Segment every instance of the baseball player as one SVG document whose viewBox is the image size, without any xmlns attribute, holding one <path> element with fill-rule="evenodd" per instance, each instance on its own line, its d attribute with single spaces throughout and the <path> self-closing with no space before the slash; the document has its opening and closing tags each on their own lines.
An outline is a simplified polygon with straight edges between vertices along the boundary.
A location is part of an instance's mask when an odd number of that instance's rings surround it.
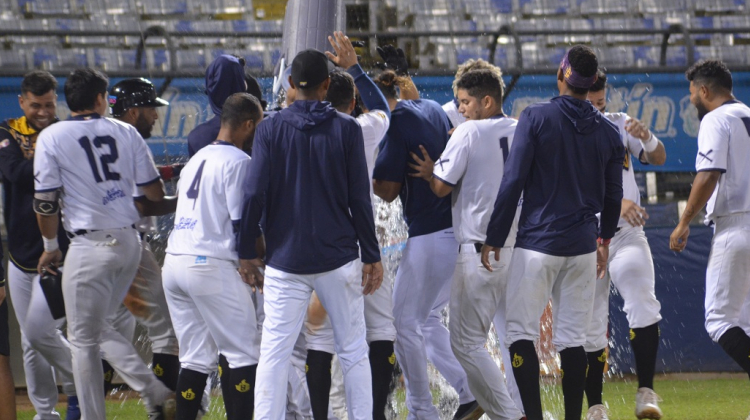
<svg viewBox="0 0 750 420">
<path fill-rule="evenodd" d="M 344 114 L 351 115 L 356 106 L 355 87 L 368 111 L 355 117 L 362 130 L 367 168 L 370 180 L 378 146 L 389 127 L 390 111 L 386 100 L 376 85 L 364 72 L 358 63 L 356 53 L 348 37 L 337 31 L 329 40 L 336 54 L 328 56 L 335 64 L 346 71 L 334 70 L 330 75 L 331 82 L 326 97 L 333 107 Z M 365 296 L 364 303 L 369 357 L 373 379 L 373 419 L 385 420 L 385 407 L 390 390 L 394 365 L 393 342 L 396 334 L 392 314 L 392 285 L 386 280 L 374 294 Z M 331 363 L 334 345 L 333 331 L 329 320 L 322 309 L 323 323 L 315 323 L 309 315 L 316 307 L 320 308 L 320 301 L 314 296 L 305 324 L 308 353 L 307 362 L 307 377 L 314 417 L 318 419 L 328 418 L 329 394 L 331 383 Z M 370 193 L 373 200 L 371 182 Z"/>
<path fill-rule="evenodd" d="M 243 150 L 243 144 L 252 141 L 256 126 L 263 118 L 262 108 L 256 98 L 246 93 L 238 93 L 229 97 L 223 105 L 220 130 L 217 139 L 194 155 L 182 171 L 178 187 L 178 201 L 174 227 L 170 235 L 163 270 L 164 288 L 179 342 L 181 367 L 177 389 L 177 419 L 195 419 L 201 405 L 201 399 L 208 376 L 215 368 L 219 351 L 226 357 L 229 364 L 228 377 L 234 391 L 224 397 L 232 408 L 230 420 L 253 418 L 253 391 L 258 358 L 259 340 L 252 292 L 238 274 L 237 243 L 236 235 L 242 210 L 242 185 L 251 164 L 250 158 Z"/>
<path fill-rule="evenodd" d="M 523 415 L 509 395 L 503 374 L 485 347 L 492 320 L 498 312 L 504 318 L 507 275 L 515 235 L 509 235 L 501 253 L 502 260 L 494 266 L 492 272 L 481 269 L 479 252 L 485 240 L 485 234 L 495 196 L 501 183 L 504 163 L 512 144 L 517 121 L 505 116 L 502 110 L 503 84 L 501 77 L 488 68 L 465 73 L 456 84 L 459 112 L 469 120 L 456 128 L 439 160 L 434 163 L 425 149 L 419 154 L 412 153 L 412 157 L 418 164 L 410 166 L 418 172 L 410 175 L 420 177 L 429 183 L 431 189 L 439 198 L 451 194 L 453 225 L 456 239 L 459 243 L 459 254 L 451 288 L 449 329 L 452 349 L 467 374 L 471 391 L 490 419 L 520 419 Z"/>
<path fill-rule="evenodd" d="M 124 303 L 136 318 L 147 330 L 149 339 L 152 344 L 152 369 L 157 377 L 171 390 L 175 391 L 180 367 L 178 343 L 169 314 L 162 284 L 161 270 L 147 240 L 149 235 L 156 231 L 156 221 L 154 216 L 142 217 L 135 227 L 141 236 L 142 252 L 139 267 Z M 144 79 L 126 79 L 114 85 L 110 93 L 109 100 L 112 116 L 121 121 L 134 126 L 144 139 L 150 138 L 152 129 L 158 116 L 156 107 L 168 106 L 168 102 L 158 97 L 152 83 Z M 175 199 L 165 199 L 153 204 L 140 197 L 135 199 L 140 211 L 144 206 L 159 204 L 166 208 L 161 212 L 150 212 L 165 214 L 174 212 Z"/>
<path fill-rule="evenodd" d="M 55 375 L 55 370 L 61 379 L 63 392 L 68 396 L 67 420 L 80 418 L 74 383 L 68 342 L 63 336 L 61 330 L 63 320 L 56 321 L 52 317 L 40 285 L 36 265 L 43 250 L 43 246 L 35 214 L 30 211 L 34 196 L 34 178 L 33 161 L 36 142 L 40 131 L 56 122 L 57 80 L 46 71 L 33 71 L 26 75 L 21 84 L 19 104 L 24 113 L 21 118 L 7 120 L 0 125 L 0 171 L 2 175 L 4 192 L 4 214 L 8 235 L 9 266 L 8 270 L 9 288 L 13 298 L 14 308 L 21 331 L 24 367 L 29 397 L 40 420 L 59 419 L 59 414 L 54 410 L 58 400 L 58 392 Z M 61 250 L 65 253 L 68 242 L 61 228 L 57 236 L 62 235 Z"/>
<path fill-rule="evenodd" d="M 617 231 L 610 245 L 607 275 L 604 280 L 597 281 L 592 318 L 585 346 L 589 368 L 587 372 L 586 391 L 588 406 L 587 420 L 608 420 L 607 408 L 602 404 L 602 386 L 606 357 L 610 282 L 615 286 L 624 300 L 624 307 L 630 328 L 630 341 L 634 352 L 639 384 L 635 413 L 638 418 L 659 419 L 663 415 L 658 405 L 659 398 L 653 390 L 653 383 L 659 339 L 660 303 L 656 298 L 654 288 L 655 280 L 652 256 L 643 228 L 648 217 L 646 210 L 640 206 L 640 195 L 631 162 L 631 155 L 644 164 L 663 165 L 666 159 L 665 146 L 643 124 L 624 113 L 606 113 L 606 92 L 607 78 L 603 71 L 599 70 L 597 80 L 589 90 L 588 99 L 607 118 L 617 126 L 626 151 L 622 173 L 623 181 L 623 201 Z"/>
<path fill-rule="evenodd" d="M 553 343 L 560 354 L 566 420 L 579 420 L 581 416 L 587 362 L 585 350 L 586 332 L 591 319 L 596 277 L 604 275 L 609 243 L 615 232 L 622 199 L 622 170 L 624 150 L 617 128 L 602 116 L 586 99 L 588 90 L 595 81 L 598 67 L 597 57 L 589 47 L 577 45 L 571 48 L 562 59 L 557 77 L 560 95 L 547 102 L 532 105 L 522 112 L 516 130 L 482 251 L 482 264 L 491 272 L 490 251 L 499 262 L 516 213 L 518 200 L 523 192 L 524 199 L 518 224 L 518 233 L 510 264 L 506 303 L 507 321 L 506 341 L 510 346 L 514 376 L 518 385 L 526 416 L 530 420 L 543 420 L 539 383 L 539 363 L 534 344 L 539 336 L 539 320 L 551 296 L 553 312 Z M 601 225 L 597 240 L 597 216 L 601 211 Z"/>
<path fill-rule="evenodd" d="M 303 50 L 292 60 L 290 84 L 296 87 L 296 102 L 259 125 L 253 149 L 253 161 L 245 187 L 245 207 L 240 234 L 240 251 L 242 274 L 254 288 L 263 288 L 265 317 L 256 386 L 256 419 L 280 420 L 284 416 L 290 355 L 302 325 L 311 293 L 315 290 L 329 315 L 334 332 L 335 348 L 343 366 L 350 419 L 372 419 L 372 388 L 364 321 L 363 294 L 371 294 L 381 285 L 383 272 L 374 227 L 372 207 L 369 195 L 362 129 L 352 118 L 338 112 L 324 99 L 330 83 L 328 57 L 316 50 Z M 263 231 L 267 246 L 265 281 L 257 268 L 263 265 L 251 243 L 242 243 L 258 236 L 261 214 L 265 216 Z"/>
<path fill-rule="evenodd" d="M 744 169 L 750 159 L 750 109 L 732 95 L 732 74 L 721 61 L 710 60 L 697 63 L 685 73 L 690 85 L 690 101 L 696 108 L 701 121 L 698 136 L 698 153 L 696 159 L 696 175 L 686 207 L 670 238 L 670 249 L 680 252 L 685 249 L 690 231 L 689 224 L 703 206 L 707 205 L 706 223 L 714 227 L 714 235 L 706 274 L 705 325 L 710 337 L 750 375 L 750 237 L 747 232 L 750 228 L 750 180 Z"/>
<path fill-rule="evenodd" d="M 10 347 L 8 317 L 8 305 L 6 297 L 5 279 L 3 275 L 0 281 L 0 418 L 12 419 L 16 417 L 15 385 L 13 380 L 10 362 Z M 0 274 L 5 272 L 2 268 L 2 264 L 0 262 Z M 3 250 L 0 245 L 0 252 Z"/>
<path fill-rule="evenodd" d="M 158 201 L 164 197 L 164 188 L 146 143 L 132 126 L 102 116 L 108 112 L 107 77 L 94 69 L 78 69 L 70 74 L 65 83 L 66 101 L 71 111 L 71 119 L 48 127 L 39 137 L 34 156 L 35 197 L 33 202 L 44 244 L 44 251 L 39 259 L 38 270 L 54 271 L 53 265 L 62 261 L 57 236 L 60 208 L 64 209 L 63 225 L 72 242 L 64 261 L 63 288 L 75 383 L 82 414 L 85 419 L 105 419 L 100 349 L 133 389 L 140 392 L 150 417 L 154 419 L 170 418 L 175 404 L 172 392 L 158 380 L 142 361 L 130 341 L 115 331 L 111 324 L 115 309 L 120 305 L 137 270 L 141 252 L 140 239 L 132 225 L 140 219 L 132 198 L 139 186 L 149 200 Z"/>
<path fill-rule="evenodd" d="M 409 419 L 438 419 L 437 408 L 433 405 L 427 372 L 427 356 L 458 393 L 460 403 L 455 419 L 477 419 L 483 412 L 469 389 L 466 374 L 450 348 L 449 332 L 442 322 L 441 312 L 448 305 L 452 273 L 455 268 L 458 246 L 453 234 L 449 197 L 437 198 L 423 180 L 407 176 L 411 170 L 407 164 L 413 163 L 408 152 L 418 152 L 421 144 L 431 156 L 439 156 L 448 141 L 449 121 L 438 103 L 428 100 L 397 100 L 396 87 L 399 79 L 393 71 L 384 71 L 375 80 L 389 102 L 392 116 L 391 125 L 380 147 L 373 174 L 374 193 L 389 203 L 400 196 L 409 235 L 395 278 L 393 294 L 393 306 L 397 338 L 394 346 L 397 359 L 403 371 L 407 390 L 406 404 L 409 410 Z"/>
<path fill-rule="evenodd" d="M 453 128 L 457 127 L 467 120 L 459 110 L 460 104 L 458 99 L 457 86 L 458 82 L 464 74 L 472 70 L 489 69 L 497 71 L 499 76 L 503 76 L 499 68 L 480 58 L 478 59 L 470 59 L 458 66 L 452 86 L 454 95 L 454 99 L 442 105 L 442 107 L 448 117 Z"/>
</svg>

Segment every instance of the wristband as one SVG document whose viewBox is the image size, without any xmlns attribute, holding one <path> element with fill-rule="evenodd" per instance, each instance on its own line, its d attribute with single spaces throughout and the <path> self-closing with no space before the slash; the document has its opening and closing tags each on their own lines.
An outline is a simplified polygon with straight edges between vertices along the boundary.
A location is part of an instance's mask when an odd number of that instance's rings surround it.
<svg viewBox="0 0 750 420">
<path fill-rule="evenodd" d="M 607 239 L 597 238 L 597 243 L 598 245 L 609 246 L 610 242 L 611 242 L 611 238 Z"/>
<path fill-rule="evenodd" d="M 645 152 L 650 153 L 657 149 L 659 143 L 657 139 L 652 135 L 654 134 L 649 131 L 650 135 L 649 139 L 645 141 L 641 141 L 643 147 Z"/>
<path fill-rule="evenodd" d="M 43 239 L 44 247 L 44 251 L 50 253 L 55 251 L 59 249 L 59 246 L 57 237 L 55 237 L 51 239 L 49 239 L 43 236 L 42 239 Z"/>
</svg>

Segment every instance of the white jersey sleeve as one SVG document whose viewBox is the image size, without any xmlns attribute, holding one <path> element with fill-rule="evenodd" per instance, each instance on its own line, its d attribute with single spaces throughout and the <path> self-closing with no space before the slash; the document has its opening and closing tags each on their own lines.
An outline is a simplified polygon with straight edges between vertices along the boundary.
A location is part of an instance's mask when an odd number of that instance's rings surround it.
<svg viewBox="0 0 750 420">
<path fill-rule="evenodd" d="M 155 165 L 151 151 L 144 139 L 140 135 L 133 139 L 133 143 L 135 160 L 135 166 L 136 186 L 139 187 L 145 186 L 157 181 L 160 179 L 160 175 Z"/>
<path fill-rule="evenodd" d="M 696 159 L 696 170 L 699 172 L 717 170 L 723 173 L 727 171 L 727 166 L 730 136 L 730 130 L 726 120 L 719 118 L 720 114 L 712 112 L 706 115 L 701 122 L 698 135 L 698 153 Z"/>
<path fill-rule="evenodd" d="M 435 162 L 433 176 L 450 186 L 455 187 L 464 176 L 468 163 L 471 143 L 477 134 L 476 125 L 472 124 L 463 124 L 456 128 L 439 159 Z"/>
<path fill-rule="evenodd" d="M 387 132 L 390 125 L 390 121 L 388 116 L 385 112 L 378 110 L 373 111 L 359 115 L 356 119 L 362 130 L 364 141 L 366 160 L 369 178 L 372 178 L 373 169 L 378 147 Z"/>
<path fill-rule="evenodd" d="M 61 181 L 60 170 L 56 155 L 53 151 L 53 139 L 40 134 L 35 149 L 34 157 L 35 179 L 35 190 L 38 192 L 45 192 L 57 190 L 63 186 Z"/>
<path fill-rule="evenodd" d="M 442 107 L 449 119 L 453 127 L 457 127 L 467 120 L 462 115 L 458 110 L 458 107 L 455 101 L 453 100 L 444 104 Z"/>
</svg>

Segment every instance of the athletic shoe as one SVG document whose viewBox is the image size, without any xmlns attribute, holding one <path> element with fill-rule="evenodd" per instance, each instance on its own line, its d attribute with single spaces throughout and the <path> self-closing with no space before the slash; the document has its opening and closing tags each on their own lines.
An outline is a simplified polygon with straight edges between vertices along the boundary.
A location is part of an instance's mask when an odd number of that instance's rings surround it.
<svg viewBox="0 0 750 420">
<path fill-rule="evenodd" d="M 457 410 L 452 420 L 477 420 L 484 414 L 484 410 L 480 407 L 476 400 L 468 403 L 460 405 Z"/>
<path fill-rule="evenodd" d="M 657 403 L 663 400 L 651 389 L 643 387 L 644 388 L 639 388 L 636 397 L 636 405 L 635 414 L 638 419 L 661 419 L 663 414 Z"/>
<path fill-rule="evenodd" d="M 67 407 L 66 416 L 65 420 L 81 420 L 81 414 L 78 400 L 77 396 L 69 396 L 67 399 Z"/>
<path fill-rule="evenodd" d="M 589 408 L 586 416 L 586 420 L 609 420 L 608 412 L 605 406 L 601 404 L 597 404 Z"/>
<path fill-rule="evenodd" d="M 176 399 L 174 394 L 170 392 L 170 395 L 163 401 L 161 405 L 156 406 L 154 410 L 148 413 L 148 420 L 174 420 L 176 415 Z"/>
</svg>

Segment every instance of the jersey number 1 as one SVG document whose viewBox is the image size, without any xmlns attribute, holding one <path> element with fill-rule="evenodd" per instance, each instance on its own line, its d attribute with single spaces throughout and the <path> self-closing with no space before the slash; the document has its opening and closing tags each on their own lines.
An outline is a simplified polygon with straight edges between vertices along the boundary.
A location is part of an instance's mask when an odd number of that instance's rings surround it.
<svg viewBox="0 0 750 420">
<path fill-rule="evenodd" d="M 194 209 L 199 195 L 200 187 L 200 183 L 202 176 L 203 170 L 206 162 L 207 161 L 203 160 L 200 165 L 191 184 L 189 188 L 186 192 L 186 196 L 190 199 L 194 199 L 193 209 Z"/>
<path fill-rule="evenodd" d="M 97 183 L 113 180 L 115 181 L 120 180 L 121 177 L 119 173 L 110 170 L 109 165 L 115 163 L 119 156 L 115 139 L 110 136 L 97 136 L 91 141 L 86 136 L 79 138 L 78 142 L 85 151 L 95 179 Z M 101 164 L 103 178 L 100 174 L 95 158 L 94 152 L 91 144 L 98 149 L 105 145 L 109 147 L 110 154 L 102 154 L 98 157 Z"/>
</svg>

